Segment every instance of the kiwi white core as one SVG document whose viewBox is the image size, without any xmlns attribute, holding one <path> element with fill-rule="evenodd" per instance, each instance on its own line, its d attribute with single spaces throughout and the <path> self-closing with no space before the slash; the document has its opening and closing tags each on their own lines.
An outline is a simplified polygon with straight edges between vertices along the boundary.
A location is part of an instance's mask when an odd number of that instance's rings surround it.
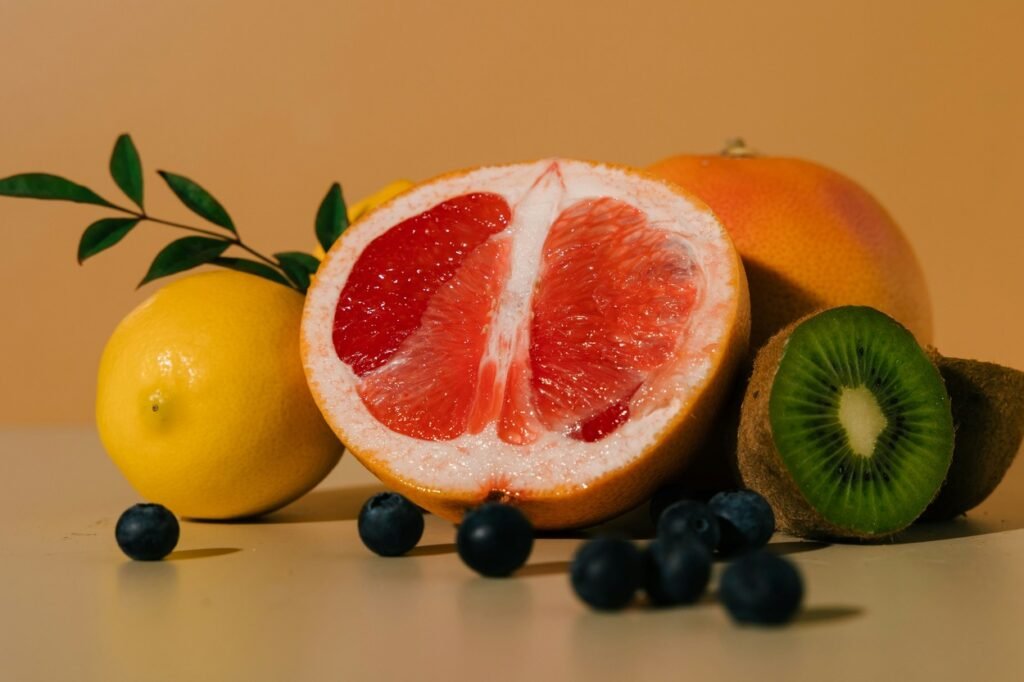
<svg viewBox="0 0 1024 682">
<path fill-rule="evenodd" d="M 874 394 L 864 384 L 856 387 L 844 387 L 840 395 L 838 412 L 839 420 L 845 431 L 851 449 L 855 455 L 867 458 L 873 455 L 877 440 L 886 427 L 888 422 Z"/>
<path fill-rule="evenodd" d="M 735 252 L 721 224 L 709 210 L 668 185 L 608 166 L 559 159 L 479 169 L 468 173 L 453 175 L 420 185 L 368 213 L 349 229 L 324 258 L 307 299 L 302 326 L 305 371 L 317 402 L 339 437 L 355 452 L 372 456 L 398 477 L 425 490 L 476 491 L 493 485 L 509 490 L 539 491 L 583 487 L 626 465 L 654 445 L 675 416 L 692 405 L 713 378 L 731 332 L 730 321 L 736 319 L 742 277 L 736 269 Z M 548 433 L 529 446 L 515 446 L 500 440 L 493 423 L 477 434 L 464 434 L 450 441 L 424 441 L 388 430 L 369 413 L 355 390 L 360 380 L 339 358 L 332 341 L 333 322 L 339 295 L 354 264 L 370 242 L 400 222 L 454 196 L 483 191 L 501 194 L 514 209 L 509 227 L 494 238 L 513 239 L 512 266 L 495 324 L 498 329 L 520 324 L 528 309 L 544 240 L 554 216 L 581 199 L 610 196 L 643 210 L 651 227 L 672 233 L 689 250 L 699 271 L 700 292 L 676 350 L 676 356 L 631 402 L 631 420 L 596 443 L 573 440 L 560 433 Z"/>
</svg>

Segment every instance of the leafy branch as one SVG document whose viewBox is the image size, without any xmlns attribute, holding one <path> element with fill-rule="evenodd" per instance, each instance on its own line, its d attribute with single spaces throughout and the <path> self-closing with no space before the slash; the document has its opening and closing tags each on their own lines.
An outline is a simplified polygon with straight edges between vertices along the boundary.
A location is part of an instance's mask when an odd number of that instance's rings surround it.
<svg viewBox="0 0 1024 682">
<path fill-rule="evenodd" d="M 144 181 L 140 156 L 129 135 L 123 134 L 116 140 L 109 164 L 110 176 L 136 208 L 122 206 L 108 201 L 92 190 L 59 176 L 43 173 L 26 173 L 0 179 L 0 196 L 5 196 L 74 202 L 99 206 L 121 212 L 128 217 L 104 217 L 90 224 L 81 236 L 78 249 L 79 264 L 117 244 L 141 223 L 147 222 L 195 233 L 170 242 L 157 254 L 139 285 L 203 265 L 211 265 L 259 276 L 305 293 L 320 261 L 310 254 L 299 252 L 278 252 L 269 257 L 259 252 L 243 241 L 232 219 L 222 204 L 200 185 L 187 177 L 166 171 L 157 172 L 179 200 L 191 211 L 219 229 L 207 229 L 150 216 L 144 206 Z M 348 226 L 347 211 L 340 184 L 333 183 L 320 205 L 315 218 L 315 237 L 326 252 Z M 241 251 L 247 255 L 225 255 L 230 249 Z"/>
</svg>

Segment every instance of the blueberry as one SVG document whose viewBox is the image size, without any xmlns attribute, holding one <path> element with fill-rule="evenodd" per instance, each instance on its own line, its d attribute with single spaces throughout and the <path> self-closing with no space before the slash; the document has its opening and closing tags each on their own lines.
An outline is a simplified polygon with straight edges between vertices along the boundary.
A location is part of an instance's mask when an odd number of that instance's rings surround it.
<svg viewBox="0 0 1024 682">
<path fill-rule="evenodd" d="M 620 610 L 631 602 L 641 584 L 643 576 L 643 562 L 641 554 L 629 540 L 607 537 L 600 537 L 591 540 L 582 545 L 571 562 L 570 573 L 572 587 L 581 600 L 593 608 L 601 610 Z"/>
<path fill-rule="evenodd" d="M 520 510 L 512 506 L 496 503 L 488 503 L 468 513 L 458 529 L 456 542 L 459 555 L 470 568 L 487 577 L 504 577 L 511 574 L 525 563 L 531 552 L 533 544 L 533 527 Z"/>
<path fill-rule="evenodd" d="M 406 498 L 396 493 L 385 492 L 374 495 L 365 502 L 360 512 L 358 520 L 358 529 L 359 535 L 365 546 L 378 555 L 391 557 L 403 555 L 416 546 L 422 536 L 424 529 L 424 521 L 422 512 Z"/>
<path fill-rule="evenodd" d="M 679 484 L 671 484 L 661 488 L 654 493 L 650 500 L 649 507 L 650 519 L 656 527 L 663 512 L 674 503 L 686 498 L 686 492 Z"/>
<path fill-rule="evenodd" d="M 719 552 L 725 555 L 734 555 L 763 547 L 770 539 L 775 530 L 775 518 L 772 509 L 766 500 L 756 492 L 748 490 L 717 493 L 709 502 L 709 506 L 719 520 L 720 530 Z"/>
<path fill-rule="evenodd" d="M 751 623 L 769 625 L 786 623 L 793 617 L 799 608 L 803 595 L 803 583 L 797 568 L 789 561 L 766 551 L 762 550 L 740 556 L 726 568 L 721 579 L 719 589 L 720 598 L 735 621 L 742 623 Z"/>
<path fill-rule="evenodd" d="M 176 546 L 180 535 L 179 524 L 173 513 L 160 504 L 136 504 L 122 513 L 116 525 L 115 534 L 117 544 L 126 555 L 135 560 L 146 561 L 160 560 L 169 554 Z"/>
<path fill-rule="evenodd" d="M 652 604 L 658 606 L 689 604 L 695 603 L 706 590 L 711 574 L 712 558 L 711 551 L 696 537 L 688 535 L 657 539 L 649 544 L 644 553 L 644 587 Z"/>
<path fill-rule="evenodd" d="M 719 521 L 708 505 L 692 500 L 683 500 L 674 503 L 664 510 L 660 518 L 657 528 L 657 534 L 659 538 L 675 537 L 686 535 L 692 535 L 699 539 L 710 551 L 714 551 L 718 546 L 720 538 Z"/>
</svg>

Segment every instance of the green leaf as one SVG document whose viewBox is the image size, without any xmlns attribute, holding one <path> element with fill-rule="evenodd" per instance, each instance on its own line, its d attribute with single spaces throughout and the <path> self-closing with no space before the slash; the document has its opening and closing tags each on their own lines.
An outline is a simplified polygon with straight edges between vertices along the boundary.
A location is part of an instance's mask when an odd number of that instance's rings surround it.
<svg viewBox="0 0 1024 682">
<path fill-rule="evenodd" d="M 116 141 L 111 157 L 109 166 L 111 175 L 120 189 L 141 209 L 143 209 L 143 179 L 141 163 L 138 152 L 129 135 L 123 133 Z"/>
<path fill-rule="evenodd" d="M 281 262 L 282 259 L 295 262 L 305 269 L 308 274 L 314 274 L 320 266 L 320 260 L 310 254 L 302 252 L 281 252 L 273 255 Z"/>
<path fill-rule="evenodd" d="M 211 263 L 218 257 L 230 246 L 231 242 L 225 240 L 206 237 L 192 236 L 179 239 L 169 244 L 157 254 L 146 275 L 140 283 L 140 287 L 145 284 L 156 279 L 181 272 L 201 265 Z"/>
<path fill-rule="evenodd" d="M 308 254 L 300 252 L 281 252 L 273 255 L 287 275 L 303 293 L 308 289 L 310 282 L 310 276 L 315 273 L 319 266 L 320 261 Z"/>
<path fill-rule="evenodd" d="M 237 271 L 255 275 L 275 282 L 287 286 L 291 286 L 290 282 L 279 272 L 270 266 L 260 262 L 243 258 L 231 257 L 218 257 L 213 260 L 212 264 Z"/>
<path fill-rule="evenodd" d="M 165 171 L 158 172 L 178 198 L 191 210 L 212 223 L 236 233 L 236 229 L 229 215 L 220 203 L 202 187 L 188 178 Z"/>
<path fill-rule="evenodd" d="M 139 223 L 139 219 L 131 218 L 106 218 L 97 221 L 88 226 L 81 237 L 78 249 L 78 261 L 80 265 L 87 259 L 115 245 Z"/>
<path fill-rule="evenodd" d="M 320 245 L 326 252 L 348 227 L 348 215 L 340 184 L 334 183 L 330 188 L 320 205 L 317 212 L 315 224 L 316 235 Z"/>
<path fill-rule="evenodd" d="M 117 208 L 104 199 L 91 190 L 59 176 L 42 173 L 27 173 L 8 177 L 0 180 L 0 195 L 5 196 L 29 198 L 48 200 L 60 200 Z"/>
</svg>

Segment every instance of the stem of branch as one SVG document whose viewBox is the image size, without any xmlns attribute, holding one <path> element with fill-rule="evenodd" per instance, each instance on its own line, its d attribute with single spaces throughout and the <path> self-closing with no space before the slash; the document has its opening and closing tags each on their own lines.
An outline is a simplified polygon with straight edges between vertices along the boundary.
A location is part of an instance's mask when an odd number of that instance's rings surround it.
<svg viewBox="0 0 1024 682">
<path fill-rule="evenodd" d="M 112 205 L 113 209 L 129 214 L 142 221 L 147 221 L 217 238 L 222 240 L 225 235 L 214 231 L 156 218 L 142 212 L 116 205 Z M 237 233 L 232 237 L 225 240 L 270 266 L 282 274 L 290 283 L 290 279 L 278 263 L 272 259 L 265 256 L 241 241 Z M 298 288 L 290 284 L 291 288 Z"/>
</svg>

